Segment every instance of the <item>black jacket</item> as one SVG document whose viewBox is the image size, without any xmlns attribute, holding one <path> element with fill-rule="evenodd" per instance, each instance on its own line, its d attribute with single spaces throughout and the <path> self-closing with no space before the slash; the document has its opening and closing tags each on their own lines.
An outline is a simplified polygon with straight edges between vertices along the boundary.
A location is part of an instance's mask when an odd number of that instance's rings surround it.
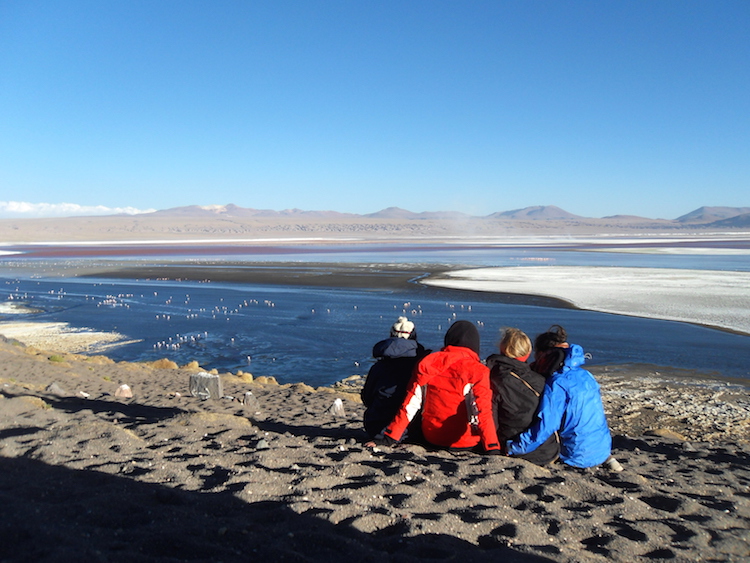
<svg viewBox="0 0 750 563">
<path fill-rule="evenodd" d="M 376 343 L 373 349 L 373 357 L 379 359 L 370 369 L 361 393 L 362 402 L 366 407 L 364 415 L 364 429 L 371 438 L 380 433 L 391 421 L 400 407 L 405 396 L 407 384 L 418 361 L 428 353 L 417 341 L 393 337 Z"/>
<path fill-rule="evenodd" d="M 540 398 L 545 386 L 545 378 L 532 370 L 527 363 L 498 354 L 487 357 L 487 364 L 490 369 L 490 384 L 493 395 L 493 414 L 499 440 L 504 449 L 507 440 L 512 440 L 533 424 Z M 537 449 L 527 454 L 516 456 L 539 465 L 548 463 L 559 457 L 559 439 L 556 433 Z"/>
</svg>

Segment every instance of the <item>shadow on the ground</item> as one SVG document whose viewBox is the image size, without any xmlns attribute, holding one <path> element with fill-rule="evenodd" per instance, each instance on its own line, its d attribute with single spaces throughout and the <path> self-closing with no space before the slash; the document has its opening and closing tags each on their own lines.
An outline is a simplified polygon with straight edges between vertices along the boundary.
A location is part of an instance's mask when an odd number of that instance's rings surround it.
<svg viewBox="0 0 750 563">
<path fill-rule="evenodd" d="M 483 562 L 494 560 L 522 563 L 543 562 L 546 558 L 516 552 L 501 544 L 479 547 L 449 535 L 431 534 L 405 538 L 398 524 L 375 533 L 363 533 L 346 524 L 335 525 L 316 515 L 316 510 L 298 515 L 282 502 L 270 501 L 247 503 L 229 493 L 206 493 L 182 491 L 159 484 L 144 483 L 126 477 L 49 465 L 32 459 L 0 457 L 0 561 L 106 561 L 110 562 L 171 561 L 356 561 L 381 562 L 442 561 Z"/>
<path fill-rule="evenodd" d="M 319 425 L 305 425 L 307 424 L 296 425 L 270 420 L 254 420 L 254 425 L 258 427 L 261 431 L 283 434 L 288 433 L 295 436 L 311 438 L 318 437 L 325 437 L 335 439 L 355 439 L 359 441 L 365 441 L 367 437 L 364 430 L 354 429 L 348 421 L 339 423 L 334 423 L 326 422 Z"/>
<path fill-rule="evenodd" d="M 689 442 L 646 436 L 639 438 L 634 438 L 618 435 L 614 435 L 613 440 L 613 449 L 628 451 L 639 451 L 664 455 L 668 461 L 683 458 L 703 459 L 710 462 L 735 464 L 741 467 L 746 467 L 750 462 L 750 455 L 742 452 L 736 454 L 732 453 L 724 446 L 720 444 L 701 444 L 693 447 Z"/>
<path fill-rule="evenodd" d="M 135 402 L 127 402 L 115 400 L 87 399 L 80 397 L 62 397 L 50 394 L 27 393 L 23 394 L 5 393 L 1 394 L 7 398 L 13 398 L 26 396 L 41 398 L 52 408 L 71 414 L 86 410 L 99 414 L 103 413 L 113 415 L 118 413 L 124 417 L 120 420 L 125 423 L 138 423 L 151 424 L 188 412 L 180 408 L 174 407 L 164 407 L 150 406 Z"/>
</svg>

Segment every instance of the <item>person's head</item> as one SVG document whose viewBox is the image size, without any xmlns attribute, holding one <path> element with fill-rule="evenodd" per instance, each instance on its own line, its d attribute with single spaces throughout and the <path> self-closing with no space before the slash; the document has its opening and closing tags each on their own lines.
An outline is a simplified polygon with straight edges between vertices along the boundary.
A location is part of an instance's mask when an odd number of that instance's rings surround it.
<svg viewBox="0 0 750 563">
<path fill-rule="evenodd" d="M 475 325 L 468 321 L 460 320 L 453 323 L 446 333 L 444 339 L 444 346 L 458 346 L 468 348 L 479 354 L 480 352 L 480 335 Z"/>
<path fill-rule="evenodd" d="M 534 348 L 537 354 L 540 353 L 545 352 L 553 348 L 567 347 L 567 333 L 563 327 L 555 324 L 550 327 L 547 332 L 538 335 L 535 340 L 534 344 Z"/>
<path fill-rule="evenodd" d="M 526 361 L 531 353 L 531 342 L 528 336 L 522 330 L 515 328 L 505 328 L 502 333 L 499 345 L 499 349 L 502 354 L 507 357 L 517 359 L 521 361 Z"/>
<path fill-rule="evenodd" d="M 410 321 L 405 317 L 399 317 L 396 322 L 392 325 L 390 333 L 391 337 L 396 337 L 400 338 L 416 340 L 417 336 L 414 323 Z"/>
</svg>

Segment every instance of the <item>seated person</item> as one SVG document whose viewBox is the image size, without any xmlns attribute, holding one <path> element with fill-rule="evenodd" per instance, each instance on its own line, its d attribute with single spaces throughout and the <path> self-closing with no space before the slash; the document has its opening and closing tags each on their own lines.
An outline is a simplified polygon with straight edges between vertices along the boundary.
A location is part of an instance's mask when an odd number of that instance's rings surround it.
<svg viewBox="0 0 750 563">
<path fill-rule="evenodd" d="M 505 443 L 508 455 L 523 455 L 534 451 L 547 441 L 557 430 L 561 439 L 560 460 L 569 465 L 581 468 L 591 467 L 610 461 L 612 440 L 605 415 L 599 386 L 591 373 L 581 367 L 585 361 L 583 350 L 580 345 L 561 343 L 551 347 L 562 350 L 562 365 L 547 380 L 538 409 L 535 423 L 516 438 Z M 556 356 L 559 351 L 552 351 Z"/>
<path fill-rule="evenodd" d="M 361 399 L 366 408 L 363 419 L 365 431 L 370 439 L 377 437 L 393 418 L 404 400 L 407 385 L 419 360 L 429 353 L 417 340 L 417 334 L 414 324 L 405 317 L 399 317 L 390 330 L 390 337 L 375 344 L 372 353 L 377 360 L 370 369 L 361 392 Z M 420 428 L 416 423 L 416 434 L 410 425 L 411 439 L 419 439 Z"/>
<path fill-rule="evenodd" d="M 486 363 L 490 370 L 490 385 L 492 392 L 492 400 L 493 416 L 500 444 L 503 449 L 507 441 L 515 438 L 533 424 L 540 398 L 545 386 L 545 378 L 531 369 L 526 362 L 531 352 L 531 341 L 524 332 L 516 328 L 508 328 L 503 331 L 499 345 L 500 354 L 493 354 L 487 358 Z M 560 451 L 558 432 L 553 432 L 546 441 L 533 451 L 517 456 L 539 465 L 550 463 L 557 459 Z"/>
<path fill-rule="evenodd" d="M 500 454 L 500 448 L 492 416 L 488 368 L 479 360 L 480 338 L 477 328 L 469 321 L 456 321 L 446 332 L 442 349 L 427 356 L 418 363 L 416 370 L 408 385 L 405 400 L 384 433 L 384 443 L 395 443 L 401 439 L 409 423 L 421 412 L 422 417 L 421 426 L 425 442 L 445 448 L 471 449 L 479 445 L 489 453 Z"/>
</svg>

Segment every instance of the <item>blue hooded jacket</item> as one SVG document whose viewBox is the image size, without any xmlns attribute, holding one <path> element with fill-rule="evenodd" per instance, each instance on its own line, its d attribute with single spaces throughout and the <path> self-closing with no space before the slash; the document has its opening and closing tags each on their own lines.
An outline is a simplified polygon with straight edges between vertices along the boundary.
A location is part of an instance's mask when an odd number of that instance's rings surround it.
<svg viewBox="0 0 750 563">
<path fill-rule="evenodd" d="M 561 440 L 560 459 L 567 464 L 576 467 L 592 467 L 605 462 L 610 455 L 612 442 L 603 407 L 599 385 L 588 371 L 580 367 L 585 361 L 583 350 L 579 345 L 571 345 L 566 351 L 565 361 L 562 367 L 547 380 L 538 409 L 536 422 L 527 430 L 514 440 L 507 442 L 507 450 L 510 455 L 527 454 L 541 445 L 558 429 Z"/>
</svg>

